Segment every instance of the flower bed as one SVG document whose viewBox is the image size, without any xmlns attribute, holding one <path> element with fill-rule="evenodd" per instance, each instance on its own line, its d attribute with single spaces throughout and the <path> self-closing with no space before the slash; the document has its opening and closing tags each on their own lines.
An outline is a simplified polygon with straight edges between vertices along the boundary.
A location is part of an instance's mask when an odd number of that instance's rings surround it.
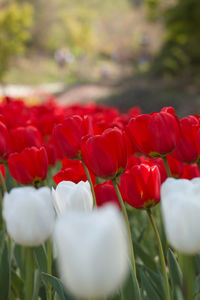
<svg viewBox="0 0 200 300">
<path fill-rule="evenodd" d="M 161 111 L 143 115 L 138 107 L 134 107 L 125 114 L 121 114 L 116 108 L 103 106 L 93 103 L 82 105 L 61 106 L 54 100 L 31 106 L 18 99 L 4 98 L 0 104 L 0 153 L 1 161 L 0 172 L 1 194 L 0 243 L 0 299 L 50 300 L 59 299 L 131 299 L 198 299 L 200 292 L 199 282 L 200 259 L 199 255 L 200 247 L 199 222 L 200 210 L 200 173 L 199 168 L 200 146 L 200 115 L 188 116 L 179 120 L 172 107 L 164 107 Z"/>
</svg>

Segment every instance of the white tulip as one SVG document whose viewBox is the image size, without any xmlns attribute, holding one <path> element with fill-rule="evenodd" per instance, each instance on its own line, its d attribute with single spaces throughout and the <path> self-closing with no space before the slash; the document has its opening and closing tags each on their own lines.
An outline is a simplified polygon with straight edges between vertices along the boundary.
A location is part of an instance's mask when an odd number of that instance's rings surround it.
<svg viewBox="0 0 200 300">
<path fill-rule="evenodd" d="M 192 180 L 168 178 L 162 185 L 161 190 L 161 203 L 164 225 L 167 237 L 171 245 L 177 250 L 183 253 L 188 254 L 194 254 L 200 251 L 200 178 L 196 178 Z"/>
<path fill-rule="evenodd" d="M 59 269 L 64 286 L 74 295 L 77 297 L 92 298 L 105 297 L 116 292 L 123 283 L 129 269 L 129 250 L 126 229 L 123 218 L 117 208 L 112 205 L 107 205 L 102 208 L 88 212 L 70 212 L 58 219 L 55 229 L 55 241 L 58 253 L 58 263 Z"/>
<path fill-rule="evenodd" d="M 88 211 L 92 210 L 93 206 L 93 200 L 91 191 L 90 186 L 88 181 L 86 182 L 80 181 L 79 183 L 75 184 L 74 182 L 68 181 L 62 181 L 57 185 L 56 190 L 52 189 L 53 197 L 53 203 L 56 211 L 58 215 L 61 215 L 67 211 L 71 210 L 78 211 Z"/>
<path fill-rule="evenodd" d="M 10 193 L 6 193 L 3 199 L 3 217 L 5 221 L 8 233 L 15 242 L 22 245 L 27 246 L 36 246 L 42 244 L 51 234 L 54 228 L 55 219 L 55 215 L 52 203 L 52 196 L 51 191 L 48 187 L 44 187 L 37 189 L 30 187 L 21 187 L 17 188 L 13 188 Z"/>
</svg>

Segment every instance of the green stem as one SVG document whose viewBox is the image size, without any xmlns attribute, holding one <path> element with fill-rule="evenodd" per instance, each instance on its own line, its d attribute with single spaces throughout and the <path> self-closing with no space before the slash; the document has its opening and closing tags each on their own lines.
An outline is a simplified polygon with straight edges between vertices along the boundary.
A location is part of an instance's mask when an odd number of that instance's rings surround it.
<svg viewBox="0 0 200 300">
<path fill-rule="evenodd" d="M 14 188 L 18 187 L 18 184 L 16 180 L 12 177 L 13 187 L 16 187 Z"/>
<path fill-rule="evenodd" d="M 50 237 L 47 241 L 47 272 L 50 276 L 52 272 L 52 250 Z M 50 300 L 51 300 L 51 285 L 49 282 L 48 284 L 47 299 Z"/>
<path fill-rule="evenodd" d="M 133 245 L 131 232 L 130 225 L 129 221 L 128 216 L 125 205 L 123 200 L 119 189 L 117 183 L 115 179 L 113 179 L 112 182 L 117 195 L 121 206 L 122 212 L 126 225 L 128 233 L 129 245 L 130 248 L 131 262 L 133 269 L 133 270 L 136 275 L 136 268 L 135 261 L 134 250 Z"/>
<path fill-rule="evenodd" d="M 26 250 L 26 261 L 25 268 L 26 266 L 25 275 L 25 300 L 31 300 L 33 295 L 34 276 L 34 261 L 33 248 L 29 247 L 27 247 Z"/>
<path fill-rule="evenodd" d="M 96 198 L 94 189 L 91 178 L 89 171 L 87 167 L 84 163 L 82 160 L 82 162 L 83 166 L 88 180 L 90 185 L 91 190 L 93 199 L 93 205 L 94 207 L 98 206 L 96 204 Z"/>
<path fill-rule="evenodd" d="M 25 272 L 26 272 L 25 268 L 26 262 L 25 264 L 26 259 L 25 258 L 26 254 L 26 250 L 25 246 L 21 246 L 21 277 L 24 279 L 26 275 Z"/>
<path fill-rule="evenodd" d="M 45 187 L 46 185 L 48 188 L 49 185 L 48 184 L 47 177 L 43 182 Z"/>
<path fill-rule="evenodd" d="M 0 179 L 3 189 L 4 193 L 8 192 L 7 191 L 7 189 L 4 177 L 3 176 L 1 170 L 0 172 Z"/>
<path fill-rule="evenodd" d="M 164 280 L 165 284 L 166 298 L 168 300 L 170 300 L 170 294 L 168 278 L 166 268 L 164 255 L 162 245 L 159 234 L 157 227 L 152 214 L 150 209 L 148 209 L 147 212 L 148 215 L 152 225 L 153 229 L 155 233 L 158 244 L 159 251 L 161 264 Z"/>
<path fill-rule="evenodd" d="M 166 156 L 162 158 L 165 168 L 166 172 L 168 177 L 172 177 L 171 171 L 167 160 Z"/>
<path fill-rule="evenodd" d="M 192 256 L 184 255 L 179 253 L 178 257 L 179 259 L 179 263 L 182 270 L 183 276 L 183 287 L 184 299 L 187 300 L 193 300 L 194 298 L 194 282 L 195 278 L 194 267 L 194 257 Z"/>
</svg>

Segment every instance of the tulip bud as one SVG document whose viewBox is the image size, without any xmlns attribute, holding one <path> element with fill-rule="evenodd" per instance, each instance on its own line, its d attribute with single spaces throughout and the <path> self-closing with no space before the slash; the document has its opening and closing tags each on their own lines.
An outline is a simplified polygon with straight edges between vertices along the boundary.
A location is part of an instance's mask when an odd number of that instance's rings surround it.
<svg viewBox="0 0 200 300">
<path fill-rule="evenodd" d="M 3 217 L 5 221 L 8 233 L 15 242 L 22 245 L 27 246 L 36 246 L 42 244 L 49 237 L 52 232 L 54 225 L 54 220 L 55 216 L 52 203 L 52 198 L 50 189 L 47 187 L 43 187 L 39 189 L 36 189 L 32 187 L 21 187 L 17 188 L 13 188 L 10 192 L 5 194 L 3 201 Z"/>
<path fill-rule="evenodd" d="M 60 215 L 69 210 L 82 211 L 88 211 L 92 210 L 93 204 L 93 200 L 90 188 L 89 181 L 85 182 L 81 181 L 79 183 L 75 184 L 74 182 L 68 181 L 62 181 L 57 185 L 56 190 L 52 189 L 53 195 L 53 201 L 55 209 L 58 215 Z"/>
<path fill-rule="evenodd" d="M 104 298 L 116 292 L 124 280 L 128 272 L 129 266 L 129 257 L 127 237 L 124 222 L 120 214 L 115 206 L 107 205 L 100 209 L 88 213 L 78 212 L 71 212 L 57 220 L 55 231 L 55 240 L 58 252 L 58 259 L 59 269 L 64 286 L 76 297 L 91 298 Z"/>
<path fill-rule="evenodd" d="M 169 178 L 162 184 L 161 191 L 161 202 L 162 212 L 166 234 L 169 241 L 172 246 L 177 250 L 183 253 L 188 254 L 194 254 L 200 251 L 200 236 L 199 232 L 200 218 L 200 179 L 198 178 L 192 179 L 191 181 L 184 179 L 177 179 Z"/>
</svg>

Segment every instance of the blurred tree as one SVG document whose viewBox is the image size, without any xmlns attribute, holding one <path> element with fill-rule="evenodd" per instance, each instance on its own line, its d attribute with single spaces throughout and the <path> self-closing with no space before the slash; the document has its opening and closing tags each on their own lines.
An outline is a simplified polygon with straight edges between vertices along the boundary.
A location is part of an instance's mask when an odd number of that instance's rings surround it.
<svg viewBox="0 0 200 300">
<path fill-rule="evenodd" d="M 85 53 L 94 53 L 96 48 L 96 42 L 97 42 L 94 30 L 93 19 L 94 21 L 94 13 L 92 9 L 86 9 L 83 7 L 72 6 L 65 10 L 60 11 L 59 17 L 61 24 L 54 25 L 49 35 L 48 44 L 52 49 L 57 50 L 55 49 L 61 47 L 64 45 L 70 49 L 73 53 L 79 55 Z M 55 36 L 60 36 L 60 39 L 55 39 Z"/>
<path fill-rule="evenodd" d="M 29 30 L 32 24 L 32 15 L 33 11 L 30 4 L 19 4 L 15 1 L 6 1 L 0 0 L 0 81 L 2 81 L 5 74 L 9 67 L 13 57 L 24 52 L 26 47 L 26 43 L 30 37 L 30 32 Z"/>
<path fill-rule="evenodd" d="M 117 10 L 120 15 L 124 8 L 128 10 L 130 6 L 129 0 L 111 0 L 107 1 L 93 0 L 48 0 L 16 0 L 21 3 L 27 3 L 27 1 L 34 7 L 34 25 L 32 29 L 31 47 L 38 53 L 48 55 L 61 48 L 65 47 L 69 49 L 75 54 L 79 54 L 83 53 L 94 54 L 103 46 L 100 40 L 101 38 L 97 33 L 98 22 L 104 23 L 104 19 L 108 16 L 112 16 Z"/>
<path fill-rule="evenodd" d="M 185 71 L 192 73 L 197 71 L 199 74 L 200 58 L 200 51 L 199 53 L 200 45 L 200 1 L 194 0 L 177 0 L 174 4 L 168 7 L 162 7 L 162 13 L 164 18 L 166 35 L 165 34 L 164 44 L 156 58 L 153 66 L 153 70 L 157 73 L 169 73 L 176 74 L 180 72 L 183 73 L 185 69 Z M 152 2 L 157 5 L 162 1 L 160 0 L 147 0 Z"/>
</svg>

